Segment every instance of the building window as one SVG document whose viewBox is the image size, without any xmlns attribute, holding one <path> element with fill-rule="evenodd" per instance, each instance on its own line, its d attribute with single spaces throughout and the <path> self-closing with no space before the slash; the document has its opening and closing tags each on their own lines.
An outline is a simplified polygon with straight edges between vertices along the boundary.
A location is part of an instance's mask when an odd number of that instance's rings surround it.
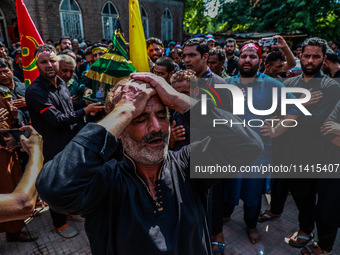
<svg viewBox="0 0 340 255">
<path fill-rule="evenodd" d="M 167 8 L 163 11 L 161 24 L 162 36 L 162 42 L 172 40 L 173 36 L 173 19 L 170 10 Z"/>
<path fill-rule="evenodd" d="M 60 5 L 60 13 L 62 32 L 62 36 L 68 36 L 72 38 L 70 39 L 81 39 L 84 37 L 83 32 L 82 15 L 79 7 L 76 1 L 74 0 L 63 0 Z"/>
<path fill-rule="evenodd" d="M 116 8 L 113 4 L 112 2 L 107 2 L 104 6 L 102 10 L 102 18 L 103 34 L 103 38 L 107 40 L 111 40 L 115 27 L 116 22 L 118 18 L 118 12 Z"/>
<path fill-rule="evenodd" d="M 142 5 L 141 8 L 141 15 L 142 23 L 146 39 L 147 38 L 149 38 L 149 29 L 148 20 L 148 16 L 144 7 Z"/>
</svg>

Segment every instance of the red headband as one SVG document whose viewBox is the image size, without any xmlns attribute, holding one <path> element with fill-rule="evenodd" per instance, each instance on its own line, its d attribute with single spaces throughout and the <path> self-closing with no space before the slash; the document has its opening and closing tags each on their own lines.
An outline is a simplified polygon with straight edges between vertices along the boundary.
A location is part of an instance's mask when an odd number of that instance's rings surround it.
<svg viewBox="0 0 340 255">
<path fill-rule="evenodd" d="M 240 52 L 241 52 L 246 48 L 250 47 L 256 50 L 259 55 L 260 58 L 262 54 L 262 52 L 261 48 L 257 45 L 253 43 L 249 43 L 245 44 L 241 49 Z"/>
</svg>

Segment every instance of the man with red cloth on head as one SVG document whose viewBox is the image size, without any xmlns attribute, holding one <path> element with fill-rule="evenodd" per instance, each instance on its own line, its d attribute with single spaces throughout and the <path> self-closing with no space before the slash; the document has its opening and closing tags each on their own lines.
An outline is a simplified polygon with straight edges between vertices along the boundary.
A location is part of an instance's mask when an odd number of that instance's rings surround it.
<svg viewBox="0 0 340 255">
<path fill-rule="evenodd" d="M 96 113 L 104 108 L 97 103 L 87 105 L 86 107 L 78 110 L 74 110 L 72 100 L 67 85 L 57 74 L 59 70 L 59 64 L 54 46 L 45 44 L 38 47 L 34 53 L 36 60 L 36 64 L 40 74 L 26 90 L 26 102 L 31 117 L 32 125 L 42 136 L 44 141 L 43 147 L 44 163 L 50 160 L 63 149 L 77 133 L 78 129 L 77 123 L 87 114 L 92 113 Z M 56 212 L 50 208 L 51 215 L 56 232 L 64 238 L 70 238 L 77 235 L 78 231 L 67 223 L 67 215 L 61 214 Z"/>
<path fill-rule="evenodd" d="M 272 156 L 271 149 L 272 139 L 284 133 L 300 113 L 299 109 L 294 105 L 287 105 L 287 114 L 282 117 L 288 125 L 282 126 L 280 120 L 279 124 L 270 123 L 266 120 L 271 118 L 271 114 L 262 115 L 253 113 L 249 105 L 252 105 L 256 110 L 261 111 L 267 110 L 271 108 L 273 103 L 273 89 L 277 90 L 276 98 L 278 107 L 281 107 L 281 89 L 285 87 L 278 81 L 258 71 L 262 51 L 260 45 L 253 41 L 249 41 L 244 44 L 240 51 L 240 56 L 238 60 L 238 68 L 240 73 L 227 80 L 227 83 L 236 86 L 243 91 L 245 98 L 248 102 L 244 106 L 244 114 L 238 116 L 254 131 L 261 137 L 265 148 L 252 165 L 253 166 L 272 165 Z M 226 179 L 224 183 L 224 192 L 226 204 L 225 213 L 226 218 L 230 218 L 235 206 L 239 204 L 240 198 L 244 203 L 244 220 L 247 227 L 247 231 L 249 239 L 252 244 L 258 243 L 261 239 L 260 235 L 256 228 L 257 224 L 257 220 L 261 207 L 262 194 L 266 193 L 267 185 L 267 181 L 266 176 L 254 175 L 251 176 L 240 174 L 237 179 Z M 222 225 L 218 226 L 213 224 L 212 232 L 214 242 L 219 243 L 223 243 Z M 252 102 L 249 103 L 248 94 L 252 88 Z M 290 93 L 286 94 L 287 99 L 291 99 L 296 98 Z M 262 125 L 257 124 L 251 126 L 250 122 L 254 121 L 255 119 L 257 123 L 262 123 Z M 214 205 L 216 201 L 213 201 L 213 217 L 214 215 Z M 220 227 L 219 231 L 217 231 L 216 227 Z"/>
</svg>

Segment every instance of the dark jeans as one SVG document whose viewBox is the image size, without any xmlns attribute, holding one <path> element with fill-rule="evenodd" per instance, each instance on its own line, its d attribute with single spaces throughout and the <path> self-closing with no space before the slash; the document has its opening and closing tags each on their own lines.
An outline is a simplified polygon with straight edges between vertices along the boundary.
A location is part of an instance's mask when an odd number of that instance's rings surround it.
<svg viewBox="0 0 340 255">
<path fill-rule="evenodd" d="M 53 224 L 55 228 L 59 228 L 66 224 L 67 215 L 61 214 L 54 211 L 50 208 L 50 212 L 53 222 Z"/>
</svg>

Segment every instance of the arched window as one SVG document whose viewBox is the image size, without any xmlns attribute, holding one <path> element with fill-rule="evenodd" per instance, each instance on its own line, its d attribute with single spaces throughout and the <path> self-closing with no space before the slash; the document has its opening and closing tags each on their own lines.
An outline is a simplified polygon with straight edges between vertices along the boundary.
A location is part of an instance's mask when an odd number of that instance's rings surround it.
<svg viewBox="0 0 340 255">
<path fill-rule="evenodd" d="M 146 39 L 147 38 L 149 38 L 149 32 L 148 17 L 147 13 L 144 7 L 142 5 L 141 8 L 141 15 L 142 23 Z"/>
<path fill-rule="evenodd" d="M 116 8 L 112 2 L 106 2 L 102 10 L 102 18 L 103 34 L 103 38 L 107 40 L 111 40 L 115 28 L 115 24 L 118 18 L 118 12 Z"/>
<path fill-rule="evenodd" d="M 76 1 L 74 0 L 63 0 L 60 5 L 60 13 L 62 32 L 62 36 L 70 36 L 72 40 L 73 39 L 80 39 L 84 37 L 83 32 L 82 15 L 79 7 Z"/>
<path fill-rule="evenodd" d="M 173 19 L 170 10 L 167 8 L 163 11 L 161 24 L 162 36 L 162 42 L 172 40 L 173 36 Z"/>
</svg>

